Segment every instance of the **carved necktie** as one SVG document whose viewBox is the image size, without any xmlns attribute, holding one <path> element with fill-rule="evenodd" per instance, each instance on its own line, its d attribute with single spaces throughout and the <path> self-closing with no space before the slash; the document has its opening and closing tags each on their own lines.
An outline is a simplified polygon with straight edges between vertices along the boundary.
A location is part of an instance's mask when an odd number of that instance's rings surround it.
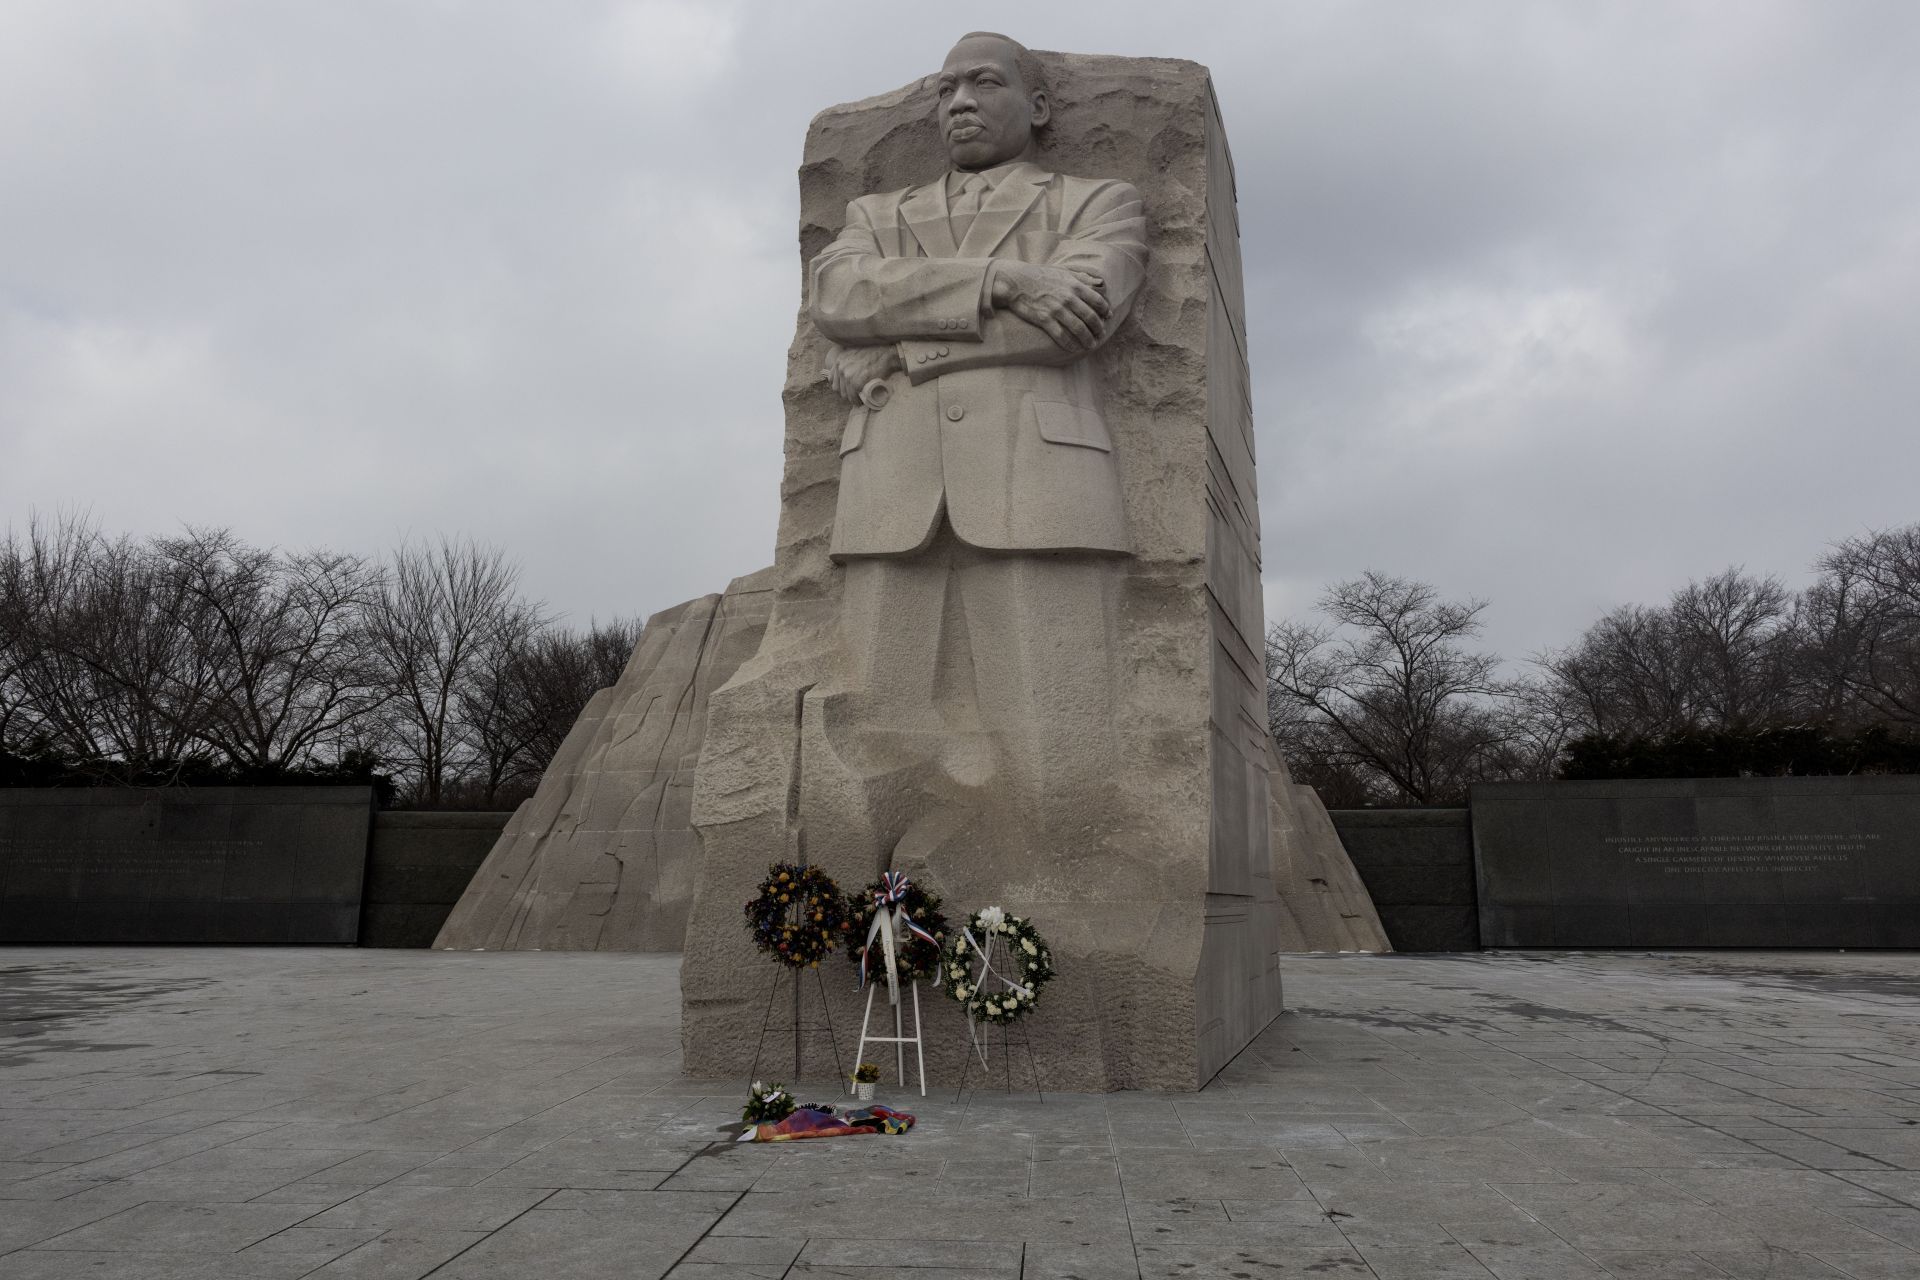
<svg viewBox="0 0 1920 1280">
<path fill-rule="evenodd" d="M 956 243 L 963 243 L 980 210 L 982 201 L 989 188 L 988 180 L 980 174 L 970 174 L 964 179 L 959 193 L 953 198 L 950 208 L 950 224 Z"/>
</svg>

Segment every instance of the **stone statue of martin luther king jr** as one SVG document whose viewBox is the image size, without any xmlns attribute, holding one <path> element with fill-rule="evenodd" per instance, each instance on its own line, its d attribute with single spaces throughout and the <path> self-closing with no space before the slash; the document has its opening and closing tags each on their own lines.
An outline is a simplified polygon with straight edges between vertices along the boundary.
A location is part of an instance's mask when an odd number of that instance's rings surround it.
<svg viewBox="0 0 1920 1280">
<path fill-rule="evenodd" d="M 1001 34 L 971 33 L 954 46 L 936 80 L 938 124 L 952 170 L 934 183 L 852 201 L 841 233 L 809 266 L 809 316 L 833 344 L 826 373 L 832 388 L 853 405 L 841 442 L 840 486 L 830 554 L 847 569 L 842 613 L 851 685 L 890 731 L 985 738 L 999 768 L 973 763 L 949 772 L 970 786 L 995 773 L 1028 795 L 1052 795 L 1103 775 L 1112 734 L 1110 650 L 1117 562 L 1131 547 L 1121 480 L 1092 354 L 1120 327 L 1147 274 L 1147 225 L 1139 192 L 1127 182 L 1051 174 L 1032 161 L 1052 110 L 1038 58 Z M 956 678 L 953 652 L 968 654 Z"/>
</svg>

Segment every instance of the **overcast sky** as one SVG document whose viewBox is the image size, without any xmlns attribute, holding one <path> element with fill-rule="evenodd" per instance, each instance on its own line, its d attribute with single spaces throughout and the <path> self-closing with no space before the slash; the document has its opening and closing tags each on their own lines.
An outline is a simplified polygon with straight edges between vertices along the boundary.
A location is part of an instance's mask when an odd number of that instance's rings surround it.
<svg viewBox="0 0 1920 1280">
<path fill-rule="evenodd" d="M 1736 563 L 1798 581 L 1827 541 L 1920 519 L 1920 10 L 1913 0 L 1684 3 L 999 3 L 865 2 L 322 0 L 0 0 L 0 524 L 82 508 L 113 532 L 225 524 L 256 543 L 378 551 L 411 534 L 461 533 L 509 550 L 529 591 L 575 619 L 655 611 L 771 562 L 781 455 L 780 385 L 798 297 L 796 164 L 813 113 L 930 72 L 964 29 L 1000 28 L 1039 48 L 1192 58 L 1212 67 L 1239 174 L 1270 617 L 1307 608 L 1323 583 L 1373 567 L 1490 599 L 1489 643 L 1515 658 L 1571 639 L 1600 612 Z"/>
</svg>

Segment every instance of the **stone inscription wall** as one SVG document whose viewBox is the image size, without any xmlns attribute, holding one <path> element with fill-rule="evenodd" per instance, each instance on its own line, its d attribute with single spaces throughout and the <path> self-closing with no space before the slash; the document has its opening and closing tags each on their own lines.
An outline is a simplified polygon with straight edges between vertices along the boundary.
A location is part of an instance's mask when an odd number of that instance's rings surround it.
<svg viewBox="0 0 1920 1280">
<path fill-rule="evenodd" d="M 1478 914 L 1470 827 L 1467 809 L 1368 809 L 1332 811 L 1330 816 L 1347 853 L 1366 888 L 1394 951 L 1474 951 L 1480 948 Z"/>
<path fill-rule="evenodd" d="M 261 848 L 261 841 L 195 841 L 42 839 L 26 840 L 0 838 L 0 860 L 9 868 L 10 878 L 20 881 L 75 876 L 101 879 L 100 891 L 124 896 L 135 880 L 177 881 L 211 870 L 224 870 L 228 856 Z"/>
<path fill-rule="evenodd" d="M 430 947 L 454 907 L 497 842 L 512 813 L 493 811 L 382 811 L 375 814 L 369 843 L 358 945 L 385 948 Z"/>
<path fill-rule="evenodd" d="M 1854 854 L 1867 852 L 1883 837 L 1872 832 L 1853 835 L 1830 834 L 1610 836 L 1604 842 L 1623 854 L 1630 855 L 1636 868 L 1657 869 L 1667 874 L 1708 874 L 1763 870 L 1808 870 L 1820 865 L 1849 862 Z"/>
<path fill-rule="evenodd" d="M 135 942 L 353 944 L 356 940 L 373 795 L 366 787 L 303 788 L 23 789 L 0 791 L 0 942 Z"/>
<path fill-rule="evenodd" d="M 1571 946 L 1920 947 L 1920 777 L 1838 777 L 1487 785 L 1473 789 L 1472 818 L 1482 938 L 1485 946 Z"/>
</svg>

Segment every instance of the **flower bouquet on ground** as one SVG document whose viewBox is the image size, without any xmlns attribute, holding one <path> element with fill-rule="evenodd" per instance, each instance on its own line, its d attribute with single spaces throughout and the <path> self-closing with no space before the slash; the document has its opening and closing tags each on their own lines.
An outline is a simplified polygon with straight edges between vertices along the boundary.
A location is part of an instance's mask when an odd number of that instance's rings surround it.
<svg viewBox="0 0 1920 1280">
<path fill-rule="evenodd" d="M 750 1096 L 742 1111 L 742 1121 L 749 1125 L 779 1122 L 795 1111 L 796 1104 L 792 1095 L 779 1083 L 768 1085 L 756 1080 L 750 1087 Z"/>
</svg>

